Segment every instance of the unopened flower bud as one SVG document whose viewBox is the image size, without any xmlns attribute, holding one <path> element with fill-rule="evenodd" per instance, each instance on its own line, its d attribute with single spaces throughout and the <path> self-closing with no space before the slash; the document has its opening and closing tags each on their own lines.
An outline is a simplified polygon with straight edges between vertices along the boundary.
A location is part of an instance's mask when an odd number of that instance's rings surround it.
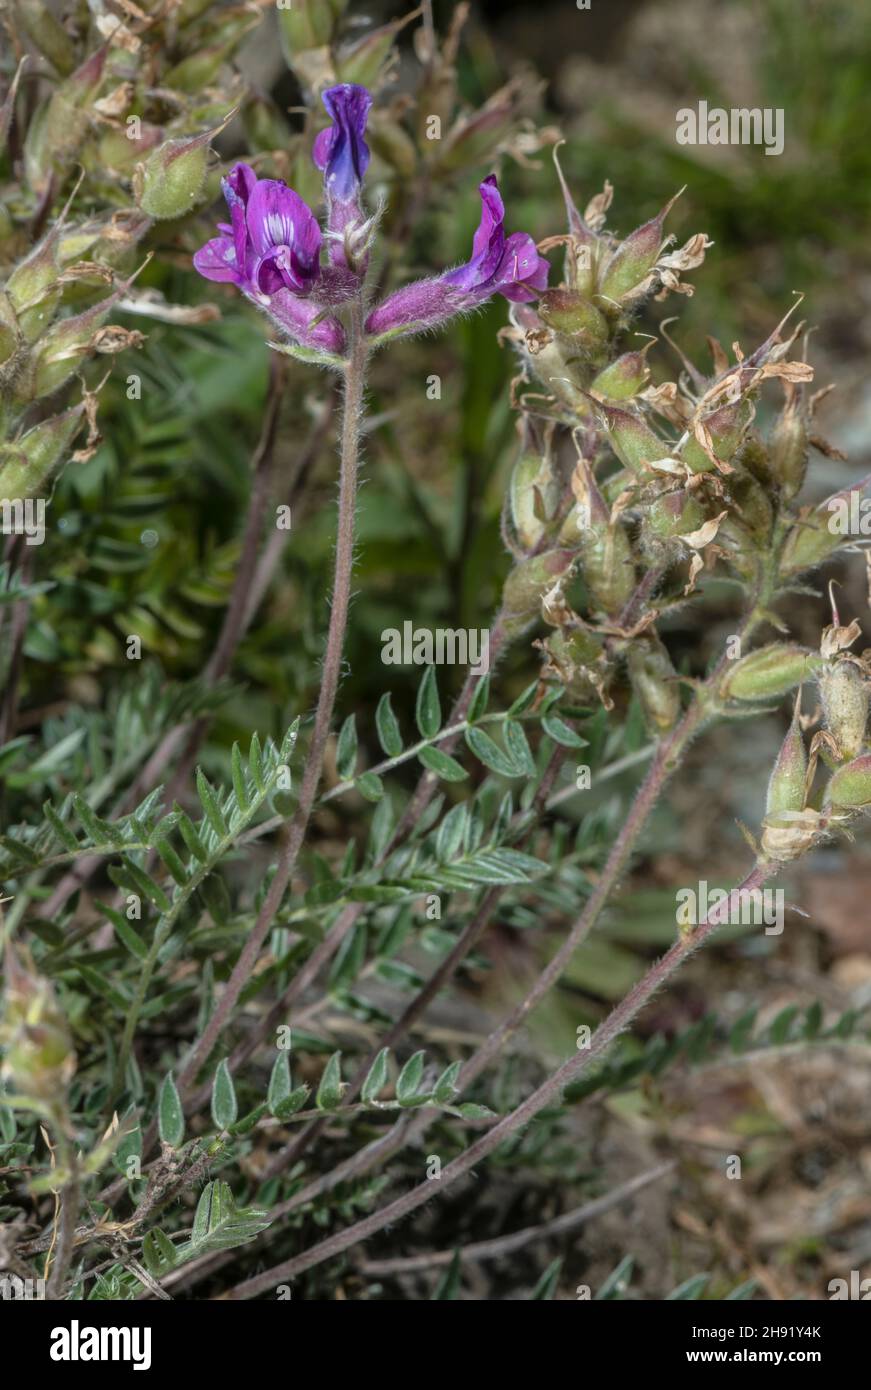
<svg viewBox="0 0 871 1390">
<path fill-rule="evenodd" d="M 854 759 L 861 751 L 865 741 L 869 703 L 868 687 L 857 666 L 850 660 L 828 662 L 817 676 L 826 728 L 836 741 L 843 759 Z"/>
<path fill-rule="evenodd" d="M 871 803 L 871 754 L 863 754 L 835 771 L 826 788 L 825 803 L 837 807 L 862 807 Z"/>
<path fill-rule="evenodd" d="M 626 655 L 628 671 L 633 690 L 640 702 L 649 730 L 656 735 L 665 733 L 674 726 L 680 714 L 680 695 L 675 671 L 666 648 L 656 634 L 647 632 L 630 643 Z"/>
<path fill-rule="evenodd" d="M 776 642 L 758 649 L 733 664 L 720 683 L 720 695 L 724 698 L 750 701 L 782 696 L 813 674 L 822 664 L 822 658 L 810 650 L 793 643 Z"/>
<path fill-rule="evenodd" d="M 555 549 L 519 562 L 508 575 L 504 585 L 502 599 L 503 620 L 507 634 L 512 637 L 518 635 L 531 625 L 540 614 L 542 599 L 557 579 L 569 574 L 576 555 L 568 549 Z"/>
<path fill-rule="evenodd" d="M 649 375 L 649 369 L 646 363 L 644 351 L 623 354 L 600 372 L 594 379 L 590 388 L 592 394 L 612 400 L 624 400 L 636 395 L 646 385 Z"/>
</svg>

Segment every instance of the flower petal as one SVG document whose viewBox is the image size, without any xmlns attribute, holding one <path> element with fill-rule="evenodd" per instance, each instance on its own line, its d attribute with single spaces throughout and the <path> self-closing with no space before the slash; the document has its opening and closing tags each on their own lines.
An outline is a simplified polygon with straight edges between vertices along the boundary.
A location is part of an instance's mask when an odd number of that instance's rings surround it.
<svg viewBox="0 0 871 1390">
<path fill-rule="evenodd" d="M 221 236 L 211 240 L 194 255 L 193 260 L 194 267 L 201 276 L 212 281 L 241 283 L 243 278 L 238 270 L 233 239 L 227 236 Z"/>
<path fill-rule="evenodd" d="M 364 137 L 372 97 L 364 86 L 345 83 L 329 89 L 323 94 L 323 102 L 334 123 L 332 129 L 320 133 L 314 142 L 313 157 L 315 164 L 325 172 L 325 189 L 329 197 L 344 202 L 352 200 L 356 195 L 370 160 L 370 152 Z"/>
</svg>

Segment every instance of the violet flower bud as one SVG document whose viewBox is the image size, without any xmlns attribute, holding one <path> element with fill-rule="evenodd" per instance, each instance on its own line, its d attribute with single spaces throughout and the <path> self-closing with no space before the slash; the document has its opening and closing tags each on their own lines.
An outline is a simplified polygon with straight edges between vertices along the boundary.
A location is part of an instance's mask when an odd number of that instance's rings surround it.
<svg viewBox="0 0 871 1390">
<path fill-rule="evenodd" d="M 532 236 L 518 232 L 506 237 L 504 229 L 504 207 L 495 175 L 490 175 L 479 187 L 482 200 L 481 220 L 473 241 L 472 256 L 468 262 L 435 278 L 418 281 L 400 289 L 373 310 L 367 319 L 366 330 L 372 336 L 419 331 L 439 325 L 457 314 L 471 310 L 498 293 L 510 301 L 523 303 L 537 299 L 547 286 L 549 264 L 539 254 Z"/>
<path fill-rule="evenodd" d="M 363 213 L 360 198 L 361 184 L 370 160 L 370 151 L 364 137 L 372 98 L 366 87 L 346 82 L 323 92 L 323 102 L 334 123 L 316 137 L 312 151 L 314 164 L 324 172 L 324 191 L 328 209 L 328 234 L 331 240 L 330 259 L 334 264 L 350 266 L 361 276 L 365 273 L 367 241 L 370 230 Z"/>
</svg>

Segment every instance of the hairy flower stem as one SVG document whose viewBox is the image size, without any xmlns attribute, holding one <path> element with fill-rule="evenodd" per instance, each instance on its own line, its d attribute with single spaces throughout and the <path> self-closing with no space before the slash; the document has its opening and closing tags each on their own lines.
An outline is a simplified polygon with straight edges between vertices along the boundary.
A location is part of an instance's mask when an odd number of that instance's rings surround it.
<svg viewBox="0 0 871 1390">
<path fill-rule="evenodd" d="M 57 1240 L 53 1250 L 46 1288 L 46 1299 L 59 1301 L 63 1296 L 65 1281 L 73 1253 L 76 1227 L 81 1201 L 81 1189 L 75 1143 L 70 1141 L 67 1131 L 69 1120 L 63 1112 L 57 1111 L 53 1118 L 53 1125 L 57 1138 L 58 1151 L 61 1167 L 68 1171 L 68 1178 L 59 1197 L 59 1216 L 57 1226 Z"/>
<path fill-rule="evenodd" d="M 654 964 L 595 1031 L 588 1048 L 573 1055 L 523 1102 L 442 1169 L 438 1191 L 465 1175 L 547 1106 L 557 1100 L 566 1086 L 600 1059 L 677 969 L 712 936 L 728 915 L 732 902 L 739 894 L 758 890 L 777 869 L 775 863 L 758 864 L 731 895 L 729 901 L 714 908 L 709 916 L 690 933 L 677 939 L 667 953 Z M 255 1276 L 231 1289 L 223 1298 L 244 1299 L 255 1297 L 327 1260 L 410 1214 L 433 1197 L 433 1184 L 425 1179 L 421 1184 L 383 1208 L 297 1256 Z"/>
<path fill-rule="evenodd" d="M 317 793 L 340 676 L 351 589 L 361 417 L 368 348 L 362 329 L 363 309 L 360 299 L 352 302 L 349 332 L 349 356 L 345 372 L 339 502 L 334 580 L 328 633 L 313 731 L 304 770 L 297 808 L 286 832 L 276 871 L 251 933 L 235 965 L 216 1008 L 180 1074 L 179 1084 L 182 1089 L 190 1086 L 231 1017 L 242 990 L 252 974 L 298 858 Z"/>
</svg>

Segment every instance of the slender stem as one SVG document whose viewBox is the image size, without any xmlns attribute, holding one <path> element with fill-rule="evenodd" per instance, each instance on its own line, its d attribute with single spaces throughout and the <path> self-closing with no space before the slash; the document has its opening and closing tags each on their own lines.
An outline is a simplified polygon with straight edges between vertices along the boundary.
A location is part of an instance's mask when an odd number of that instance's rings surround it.
<svg viewBox="0 0 871 1390">
<path fill-rule="evenodd" d="M 693 952 L 700 948 L 727 918 L 737 894 L 755 891 L 771 876 L 777 867 L 770 863 L 758 864 L 725 903 L 719 904 L 692 932 L 678 938 L 667 953 L 655 963 L 599 1026 L 586 1049 L 569 1058 L 519 1106 L 442 1169 L 438 1193 L 471 1170 L 560 1096 L 565 1087 L 601 1058 L 658 991 Z M 426 1179 L 420 1185 L 369 1216 L 302 1253 L 235 1286 L 221 1297 L 232 1300 L 253 1298 L 331 1258 L 411 1213 L 433 1197 L 434 1184 Z"/>
<path fill-rule="evenodd" d="M 61 1194 L 57 1239 L 46 1287 L 47 1300 L 60 1300 L 63 1295 L 65 1281 L 73 1252 L 81 1195 L 77 1158 L 74 1143 L 70 1142 L 66 1129 L 67 1117 L 59 1112 L 55 1118 L 54 1127 L 57 1138 L 59 1162 L 69 1175 Z"/>
<path fill-rule="evenodd" d="M 666 1161 L 620 1184 L 603 1195 L 549 1221 L 488 1240 L 469 1244 L 459 1249 L 459 1259 L 463 1263 L 499 1258 L 540 1240 L 547 1239 L 575 1229 L 623 1202 L 648 1186 L 673 1172 L 676 1166 L 673 1161 Z M 453 1249 L 414 1256 L 361 1262 L 360 1273 L 369 1277 L 406 1274 L 450 1265 L 455 1255 Z"/>
<path fill-rule="evenodd" d="M 252 974 L 298 858 L 319 785 L 340 676 L 350 598 L 354 551 L 355 516 L 361 415 L 368 348 L 364 334 L 362 301 L 358 300 L 351 305 L 349 335 L 349 357 L 345 373 L 338 521 L 332 605 L 313 732 L 304 769 L 297 809 L 286 832 L 276 871 L 250 936 L 237 961 L 216 1008 L 178 1078 L 180 1088 L 189 1087 L 231 1017 L 243 988 Z"/>
</svg>

